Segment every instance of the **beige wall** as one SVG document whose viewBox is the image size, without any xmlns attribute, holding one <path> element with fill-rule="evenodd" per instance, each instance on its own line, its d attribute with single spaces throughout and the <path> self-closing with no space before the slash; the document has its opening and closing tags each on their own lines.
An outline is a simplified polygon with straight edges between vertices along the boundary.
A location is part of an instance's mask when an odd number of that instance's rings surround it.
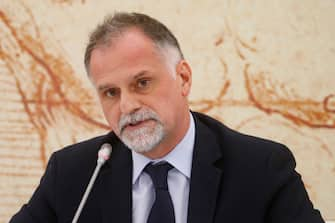
<svg viewBox="0 0 335 223">
<path fill-rule="evenodd" d="M 205 0 L 166 1 L 146 0 L 136 2 L 129 0 L 116 1 L 104 0 L 24 0 L 2 0 L 0 4 L 0 189 L 0 222 L 4 223 L 27 200 L 38 183 L 50 154 L 65 145 L 106 132 L 107 128 L 96 102 L 94 93 L 85 75 L 82 59 L 88 32 L 108 13 L 117 10 L 138 11 L 150 14 L 167 24 L 179 39 L 183 50 L 193 69 L 193 89 L 190 99 L 192 109 L 205 112 L 221 120 L 230 127 L 246 133 L 276 140 L 289 146 L 297 160 L 297 168 L 300 172 L 313 202 L 327 220 L 335 220 L 335 76 L 334 72 L 335 50 L 335 0 L 306 0 L 302 1 L 282 0 L 257 0 L 253 1 Z"/>
</svg>

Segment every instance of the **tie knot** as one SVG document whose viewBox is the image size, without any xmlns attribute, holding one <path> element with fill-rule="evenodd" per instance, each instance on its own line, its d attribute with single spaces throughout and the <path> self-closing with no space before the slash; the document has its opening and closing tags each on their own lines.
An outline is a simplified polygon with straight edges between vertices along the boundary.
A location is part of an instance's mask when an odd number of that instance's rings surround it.
<svg viewBox="0 0 335 223">
<path fill-rule="evenodd" d="M 166 162 L 162 163 L 160 163 L 154 164 L 150 163 L 145 167 L 144 171 L 149 174 L 152 180 L 154 186 L 156 190 L 168 190 L 167 177 L 168 171 L 173 168 L 173 166 Z"/>
</svg>

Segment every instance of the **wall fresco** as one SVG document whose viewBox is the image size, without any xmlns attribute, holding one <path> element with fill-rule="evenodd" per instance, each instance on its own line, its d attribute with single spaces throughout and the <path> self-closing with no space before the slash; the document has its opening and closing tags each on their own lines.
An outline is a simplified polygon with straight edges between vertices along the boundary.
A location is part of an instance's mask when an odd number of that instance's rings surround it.
<svg viewBox="0 0 335 223">
<path fill-rule="evenodd" d="M 82 62 L 84 49 L 89 30 L 102 19 L 105 14 L 116 10 L 139 11 L 150 14 L 167 24 L 180 40 L 183 50 L 193 69 L 193 88 L 190 98 L 190 105 L 195 110 L 204 112 L 223 121 L 227 125 L 242 132 L 276 140 L 289 146 L 297 160 L 297 167 L 315 205 L 327 220 L 335 220 L 334 208 L 335 204 L 335 79 L 333 63 L 335 56 L 335 44 L 334 17 L 335 1 L 306 0 L 303 5 L 290 1 L 274 2 L 258 0 L 251 3 L 244 1 L 210 1 L 182 3 L 178 1 L 156 3 L 152 0 L 135 3 L 128 1 L 119 2 L 80 0 L 59 1 L 53 0 L 44 1 L 40 0 L 16 1 L 4 0 L 0 4 L 0 122 L 0 223 L 5 222 L 29 197 L 38 183 L 51 153 L 64 146 L 108 131 L 93 90 L 86 76 Z"/>
</svg>

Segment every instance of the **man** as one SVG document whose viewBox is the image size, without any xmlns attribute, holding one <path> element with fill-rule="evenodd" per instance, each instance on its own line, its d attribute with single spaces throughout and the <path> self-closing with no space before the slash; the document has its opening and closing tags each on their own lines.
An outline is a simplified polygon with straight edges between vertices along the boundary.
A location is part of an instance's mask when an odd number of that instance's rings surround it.
<svg viewBox="0 0 335 223">
<path fill-rule="evenodd" d="M 11 222 L 71 222 L 96 164 L 96 155 L 101 145 L 107 142 L 114 148 L 111 157 L 102 168 L 80 216 L 79 222 L 132 222 L 136 223 L 153 222 L 199 223 L 220 222 L 315 223 L 324 222 L 318 211 L 314 209 L 309 199 L 299 174 L 294 170 L 295 164 L 293 156 L 285 146 L 266 140 L 240 134 L 226 127 L 217 121 L 205 115 L 189 111 L 187 97 L 190 91 L 192 71 L 189 65 L 184 59 L 176 38 L 163 24 L 145 15 L 136 13 L 117 13 L 100 24 L 91 35 L 85 54 L 85 64 L 89 77 L 98 93 L 104 114 L 112 130 L 109 134 L 70 146 L 54 153 L 51 157 L 46 171 L 39 186 L 29 202 L 12 218 Z"/>
</svg>

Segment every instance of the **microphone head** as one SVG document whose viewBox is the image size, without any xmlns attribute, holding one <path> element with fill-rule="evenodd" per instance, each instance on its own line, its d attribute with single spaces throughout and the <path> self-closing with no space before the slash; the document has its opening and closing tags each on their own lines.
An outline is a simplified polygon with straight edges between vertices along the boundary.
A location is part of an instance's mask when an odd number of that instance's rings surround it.
<svg viewBox="0 0 335 223">
<path fill-rule="evenodd" d="M 104 143 L 100 148 L 99 152 L 98 153 L 98 162 L 102 163 L 102 164 L 110 158 L 110 155 L 112 151 L 112 146 L 108 143 Z"/>
</svg>

